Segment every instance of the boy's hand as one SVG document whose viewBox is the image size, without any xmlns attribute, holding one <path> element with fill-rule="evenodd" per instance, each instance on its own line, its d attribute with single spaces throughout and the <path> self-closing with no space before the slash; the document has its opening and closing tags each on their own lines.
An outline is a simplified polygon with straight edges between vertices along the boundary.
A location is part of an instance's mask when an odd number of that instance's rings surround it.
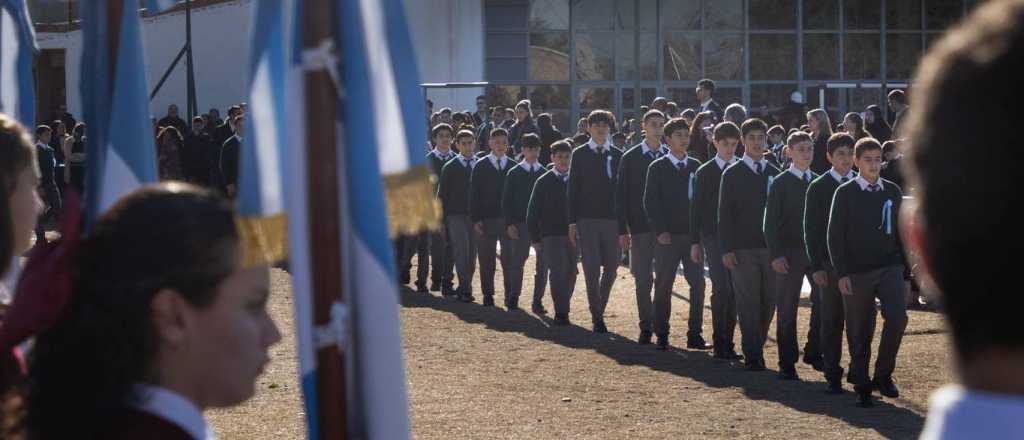
<svg viewBox="0 0 1024 440">
<path fill-rule="evenodd" d="M 819 286 L 823 288 L 827 286 L 828 280 L 828 276 L 826 271 L 817 271 L 812 274 L 813 281 Z"/>
<path fill-rule="evenodd" d="M 788 274 L 788 270 L 789 266 L 788 261 L 784 256 L 772 260 L 771 264 L 772 268 L 775 272 L 783 275 Z"/>
<path fill-rule="evenodd" d="M 730 252 L 722 255 L 723 264 L 726 268 L 730 270 L 734 270 L 738 263 L 738 260 L 735 252 Z"/>
<path fill-rule="evenodd" d="M 519 233 L 517 227 L 514 225 L 508 225 L 507 228 L 507 235 L 514 240 L 519 240 Z"/>
<path fill-rule="evenodd" d="M 838 283 L 839 289 L 841 293 L 846 296 L 852 296 L 853 294 L 852 286 L 852 282 L 849 276 L 841 278 Z"/>
</svg>

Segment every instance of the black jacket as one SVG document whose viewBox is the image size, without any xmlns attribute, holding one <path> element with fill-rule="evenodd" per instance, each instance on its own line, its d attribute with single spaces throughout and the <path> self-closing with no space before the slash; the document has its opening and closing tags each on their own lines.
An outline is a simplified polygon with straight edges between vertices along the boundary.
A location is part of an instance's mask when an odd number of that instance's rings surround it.
<svg viewBox="0 0 1024 440">
<path fill-rule="evenodd" d="M 646 214 L 643 207 L 644 197 L 648 168 L 652 162 L 664 155 L 667 151 L 661 150 L 656 152 L 656 157 L 652 158 L 645 154 L 644 144 L 642 143 L 629 149 L 621 158 L 616 181 L 615 205 L 619 226 L 620 236 L 627 233 L 636 234 L 650 232 L 651 228 Z"/>
<path fill-rule="evenodd" d="M 568 215 L 570 224 L 575 224 L 580 219 L 617 219 L 614 204 L 615 183 L 616 179 L 615 172 L 618 168 L 623 153 L 615 147 L 605 148 L 604 153 L 600 155 L 592 149 L 589 143 L 575 149 L 571 157 L 568 196 Z M 610 140 L 607 145 L 611 146 Z"/>
</svg>

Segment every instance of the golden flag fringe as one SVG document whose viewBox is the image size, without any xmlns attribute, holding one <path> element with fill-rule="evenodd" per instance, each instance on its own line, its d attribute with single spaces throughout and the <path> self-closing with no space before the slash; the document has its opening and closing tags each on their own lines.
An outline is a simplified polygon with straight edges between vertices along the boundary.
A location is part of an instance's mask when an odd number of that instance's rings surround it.
<svg viewBox="0 0 1024 440">
<path fill-rule="evenodd" d="M 400 234 L 413 235 L 425 230 L 437 231 L 441 226 L 442 207 L 435 194 L 435 186 L 436 178 L 431 170 L 424 164 L 400 173 L 384 176 L 385 190 L 390 237 L 394 238 Z"/>
<path fill-rule="evenodd" d="M 245 268 L 263 265 L 271 265 L 284 260 L 288 257 L 287 216 L 282 213 L 269 216 L 251 217 L 236 216 L 236 223 L 239 233 L 239 238 L 243 255 L 243 262 Z"/>
</svg>

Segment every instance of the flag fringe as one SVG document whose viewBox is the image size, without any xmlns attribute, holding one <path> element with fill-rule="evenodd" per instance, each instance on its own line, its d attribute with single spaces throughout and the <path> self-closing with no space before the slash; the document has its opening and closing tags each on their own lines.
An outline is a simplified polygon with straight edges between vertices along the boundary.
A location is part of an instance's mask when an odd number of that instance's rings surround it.
<svg viewBox="0 0 1024 440">
<path fill-rule="evenodd" d="M 435 188 L 436 178 L 427 165 L 420 165 L 400 173 L 384 176 L 385 191 L 389 224 L 389 232 L 392 238 L 400 234 L 413 235 L 425 230 L 437 231 L 441 226 L 442 207 L 435 194 Z"/>
<path fill-rule="evenodd" d="M 239 238 L 243 254 L 243 261 L 244 267 L 251 267 L 272 264 L 285 260 L 288 256 L 287 217 L 284 213 L 267 216 L 251 217 L 236 216 L 236 223 L 239 233 Z"/>
</svg>

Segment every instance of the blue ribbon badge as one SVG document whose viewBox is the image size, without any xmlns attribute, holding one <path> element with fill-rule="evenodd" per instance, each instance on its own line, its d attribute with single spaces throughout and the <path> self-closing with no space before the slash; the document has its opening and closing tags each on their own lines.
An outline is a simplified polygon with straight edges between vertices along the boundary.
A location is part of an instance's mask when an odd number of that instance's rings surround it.
<svg viewBox="0 0 1024 440">
<path fill-rule="evenodd" d="M 691 172 L 689 175 L 688 192 L 688 196 L 689 200 L 693 201 L 694 191 L 694 186 L 695 174 Z"/>
<path fill-rule="evenodd" d="M 607 171 L 608 178 L 611 179 L 613 175 L 612 172 L 612 156 L 609 154 L 607 157 L 606 167 Z"/>
<path fill-rule="evenodd" d="M 882 224 L 879 228 L 885 230 L 886 234 L 891 235 L 892 233 L 892 216 L 893 200 L 887 200 L 884 204 L 882 208 Z"/>
<path fill-rule="evenodd" d="M 773 176 L 769 176 L 768 179 L 767 187 L 767 191 L 771 192 L 770 191 L 770 189 L 775 179 L 775 177 Z"/>
</svg>

